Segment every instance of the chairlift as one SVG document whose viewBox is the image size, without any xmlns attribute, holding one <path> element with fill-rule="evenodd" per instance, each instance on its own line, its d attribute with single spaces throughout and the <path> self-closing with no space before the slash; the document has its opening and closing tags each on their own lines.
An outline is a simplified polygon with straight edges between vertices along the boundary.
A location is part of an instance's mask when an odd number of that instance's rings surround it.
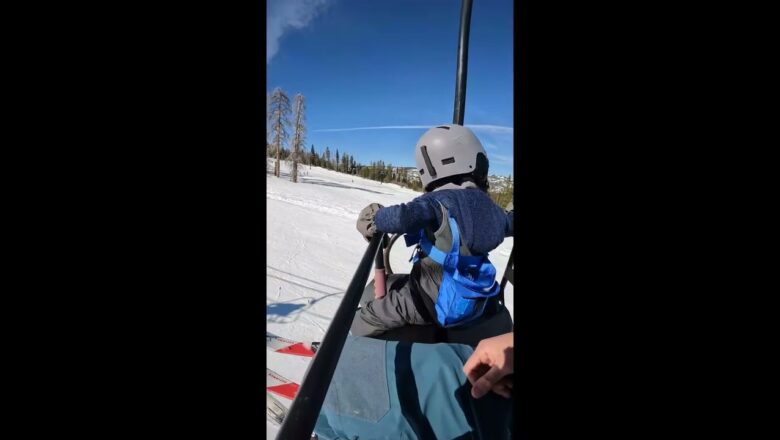
<svg viewBox="0 0 780 440">
<path fill-rule="evenodd" d="M 358 306 L 363 298 L 369 295 L 373 296 L 372 284 L 366 285 L 373 264 L 378 269 L 384 269 L 389 276 L 393 275 L 389 260 L 390 251 L 400 235 L 376 234 L 370 241 L 344 296 L 323 338 L 317 354 L 312 360 L 295 398 L 281 427 L 278 438 L 287 440 L 310 439 L 333 376 Z M 500 286 L 500 312 L 463 329 L 451 328 L 445 331 L 435 330 L 436 326 L 410 326 L 388 332 L 380 339 L 422 342 L 459 342 L 474 345 L 481 339 L 512 331 L 512 320 L 504 304 L 504 291 L 506 283 L 513 283 L 513 247 Z M 469 33 L 472 7 L 472 0 L 462 0 L 458 43 L 453 123 L 463 125 L 465 109 Z"/>
</svg>

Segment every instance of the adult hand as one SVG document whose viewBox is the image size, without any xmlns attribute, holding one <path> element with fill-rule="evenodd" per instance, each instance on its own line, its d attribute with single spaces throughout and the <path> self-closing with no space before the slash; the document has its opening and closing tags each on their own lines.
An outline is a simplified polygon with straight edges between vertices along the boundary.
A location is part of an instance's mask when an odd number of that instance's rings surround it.
<svg viewBox="0 0 780 440">
<path fill-rule="evenodd" d="M 373 203 L 363 209 L 359 214 L 356 226 L 358 231 L 362 234 L 367 241 L 370 241 L 373 236 L 376 232 L 376 226 L 374 221 L 376 213 L 379 209 L 384 207 L 381 204 Z"/>
<path fill-rule="evenodd" d="M 471 394 L 475 398 L 480 398 L 491 390 L 507 398 L 511 397 L 512 381 L 508 375 L 513 374 L 513 332 L 482 340 L 478 345 L 474 352 L 464 365 L 463 370 L 472 386 Z"/>
</svg>

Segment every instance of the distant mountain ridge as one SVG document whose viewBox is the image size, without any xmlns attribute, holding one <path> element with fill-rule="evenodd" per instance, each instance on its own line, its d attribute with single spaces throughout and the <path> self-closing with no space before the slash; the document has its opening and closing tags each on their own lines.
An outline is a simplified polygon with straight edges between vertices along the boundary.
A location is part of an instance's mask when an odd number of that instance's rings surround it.
<svg viewBox="0 0 780 440">
<path fill-rule="evenodd" d="M 504 188 L 507 184 L 513 180 L 511 176 L 507 176 L 489 175 L 488 180 L 491 188 Z M 419 174 L 418 170 L 414 167 L 398 167 L 401 169 L 405 170 L 408 177 L 411 178 L 419 178 Z"/>
</svg>

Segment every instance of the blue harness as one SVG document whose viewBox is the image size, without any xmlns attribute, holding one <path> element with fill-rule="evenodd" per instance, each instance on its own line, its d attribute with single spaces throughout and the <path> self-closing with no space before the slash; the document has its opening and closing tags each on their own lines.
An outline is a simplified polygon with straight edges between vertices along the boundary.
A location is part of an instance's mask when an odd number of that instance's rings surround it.
<svg viewBox="0 0 780 440">
<path fill-rule="evenodd" d="M 480 318 L 483 314 L 489 298 L 495 297 L 499 293 L 500 285 L 495 281 L 496 269 L 486 256 L 461 256 L 459 230 L 455 219 L 447 213 L 449 225 L 452 235 L 452 246 L 448 254 L 435 247 L 426 235 L 422 228 L 417 235 L 408 234 L 404 236 L 407 246 L 418 245 L 411 261 L 415 264 L 420 258 L 420 250 L 443 267 L 443 274 L 435 308 L 439 325 L 443 327 L 451 327 L 465 324 Z"/>
</svg>

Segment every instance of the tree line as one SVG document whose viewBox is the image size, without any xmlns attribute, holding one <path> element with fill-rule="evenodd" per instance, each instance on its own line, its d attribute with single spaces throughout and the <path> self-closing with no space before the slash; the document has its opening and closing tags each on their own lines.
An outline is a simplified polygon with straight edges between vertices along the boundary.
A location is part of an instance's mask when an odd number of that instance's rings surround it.
<svg viewBox="0 0 780 440">
<path fill-rule="evenodd" d="M 296 95 L 292 104 L 283 89 L 277 88 L 267 95 L 267 136 L 266 157 L 276 158 L 272 172 L 277 177 L 281 177 L 280 160 L 288 160 L 292 162 L 292 182 L 298 182 L 298 165 L 315 166 L 343 173 L 357 176 L 385 183 L 394 183 L 418 191 L 423 191 L 421 182 L 413 167 L 397 167 L 383 161 L 372 161 L 367 165 L 357 162 L 352 155 L 336 148 L 335 151 L 328 146 L 318 152 L 313 144 L 306 152 L 304 144 L 306 133 L 304 96 L 300 93 Z M 509 178 L 503 181 L 500 187 L 490 188 L 488 192 L 493 200 L 500 206 L 505 207 L 513 198 L 513 180 Z"/>
</svg>

